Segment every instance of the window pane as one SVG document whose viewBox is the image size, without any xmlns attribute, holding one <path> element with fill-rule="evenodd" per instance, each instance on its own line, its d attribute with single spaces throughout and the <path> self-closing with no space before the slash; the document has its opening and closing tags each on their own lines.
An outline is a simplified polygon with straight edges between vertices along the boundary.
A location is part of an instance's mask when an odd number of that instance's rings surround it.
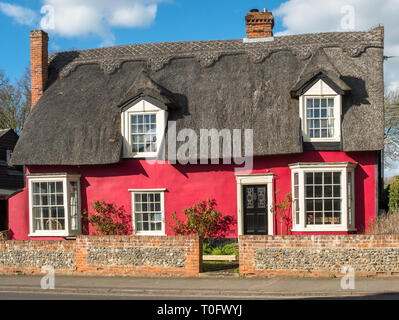
<svg viewBox="0 0 399 320">
<path fill-rule="evenodd" d="M 53 182 L 49 182 L 48 186 L 49 188 L 49 193 L 55 193 L 56 191 L 55 187 L 55 183 Z"/>
<path fill-rule="evenodd" d="M 56 182 L 56 192 L 59 193 L 63 193 L 63 183 L 61 182 Z"/>
<path fill-rule="evenodd" d="M 305 180 L 306 184 L 310 185 L 313 184 L 313 173 L 305 173 Z"/>
<path fill-rule="evenodd" d="M 324 224 L 333 224 L 333 217 L 332 212 L 325 212 L 324 215 Z"/>
<path fill-rule="evenodd" d="M 315 187 L 312 186 L 306 186 L 305 191 L 306 191 L 305 193 L 306 197 L 312 198 L 314 196 L 313 192 L 313 188 Z"/>
<path fill-rule="evenodd" d="M 324 186 L 324 197 L 332 197 L 332 186 Z"/>
<path fill-rule="evenodd" d="M 42 182 L 41 184 L 40 182 L 40 192 L 46 194 L 47 192 L 47 184 L 46 182 Z"/>
<path fill-rule="evenodd" d="M 36 206 L 40 205 L 42 203 L 40 202 L 41 196 L 39 195 L 33 195 L 32 200 L 33 198 L 33 205 Z"/>
<path fill-rule="evenodd" d="M 57 207 L 58 211 L 57 209 L 57 214 L 58 218 L 64 218 L 65 216 L 64 211 L 64 207 Z"/>
<path fill-rule="evenodd" d="M 309 211 L 314 211 L 314 201 L 312 200 L 307 200 L 305 201 L 306 205 L 306 210 Z"/>
<path fill-rule="evenodd" d="M 324 200 L 324 210 L 329 211 L 333 210 L 332 209 L 332 200 Z"/>
<path fill-rule="evenodd" d="M 43 195 L 42 193 L 41 200 L 41 204 L 44 205 L 48 205 L 48 197 L 47 195 Z"/>
<path fill-rule="evenodd" d="M 316 172 L 314 176 L 315 178 L 315 182 L 313 183 L 318 184 L 322 184 L 323 182 L 323 173 L 319 172 L 317 172 L 317 174 Z"/>
<path fill-rule="evenodd" d="M 341 200 L 334 200 L 334 210 L 336 211 L 340 211 L 341 209 Z"/>
<path fill-rule="evenodd" d="M 40 193 L 40 184 L 38 183 L 32 183 L 33 193 Z"/>
<path fill-rule="evenodd" d="M 316 212 L 315 215 L 315 219 L 314 223 L 317 224 L 323 224 L 323 213 L 321 212 Z"/>
<path fill-rule="evenodd" d="M 323 187 L 321 186 L 315 186 L 315 197 L 318 198 L 322 197 L 322 191 Z"/>
<path fill-rule="evenodd" d="M 323 201 L 321 200 L 315 200 L 315 211 L 322 211 L 323 209 Z"/>
<path fill-rule="evenodd" d="M 305 181 L 306 185 L 304 186 L 305 198 L 305 220 L 306 224 L 320 225 L 325 224 L 337 224 L 337 221 L 341 221 L 341 205 L 342 201 L 341 196 L 341 187 L 340 183 L 341 179 L 341 172 L 305 172 Z M 295 213 L 296 211 L 296 207 L 294 207 Z"/>
<path fill-rule="evenodd" d="M 56 204 L 59 205 L 63 205 L 63 194 L 57 194 L 56 197 Z"/>
<path fill-rule="evenodd" d="M 324 184 L 332 184 L 332 173 L 330 172 L 325 172 L 324 175 Z"/>
<path fill-rule="evenodd" d="M 341 173 L 339 172 L 334 172 L 333 175 L 334 178 L 333 181 L 334 184 L 340 184 L 341 178 Z"/>
<path fill-rule="evenodd" d="M 137 193 L 134 195 L 135 203 L 135 219 L 138 232 L 139 231 L 158 231 L 162 229 L 157 225 L 162 221 L 162 217 L 160 201 L 160 193 L 149 192 L 147 193 Z M 139 225 L 137 224 L 143 222 L 143 223 Z"/>
<path fill-rule="evenodd" d="M 340 188 L 341 190 L 340 186 L 334 186 L 333 189 L 333 197 L 340 197 L 341 195 Z"/>
</svg>

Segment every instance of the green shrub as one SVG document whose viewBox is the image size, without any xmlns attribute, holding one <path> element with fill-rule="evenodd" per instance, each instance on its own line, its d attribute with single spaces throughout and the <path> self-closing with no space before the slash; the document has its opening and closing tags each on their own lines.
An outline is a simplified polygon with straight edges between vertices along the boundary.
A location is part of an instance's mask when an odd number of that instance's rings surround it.
<svg viewBox="0 0 399 320">
<path fill-rule="evenodd" d="M 397 176 L 391 184 L 389 188 L 389 211 L 393 212 L 397 212 L 399 208 L 399 177 Z"/>
<path fill-rule="evenodd" d="M 236 244 L 234 243 L 230 243 L 232 244 L 225 245 L 222 249 L 222 255 L 234 255 L 238 256 L 238 249 L 235 248 Z"/>
<path fill-rule="evenodd" d="M 207 243 L 203 243 L 203 254 L 206 255 L 210 255 L 212 254 L 212 250 L 213 248 Z"/>
<path fill-rule="evenodd" d="M 222 215 L 222 213 L 216 210 L 216 201 L 208 199 L 205 201 L 199 201 L 194 205 L 183 210 L 185 216 L 184 220 L 179 219 L 176 212 L 173 212 L 170 217 L 170 221 L 168 226 L 175 235 L 188 235 L 197 234 L 201 239 L 210 238 L 224 238 L 226 234 L 230 233 L 231 226 L 236 223 L 233 217 L 229 215 Z"/>
<path fill-rule="evenodd" d="M 206 255 L 234 255 L 238 256 L 239 252 L 238 251 L 235 247 L 236 244 L 234 243 L 226 245 L 222 247 L 211 247 L 209 244 L 205 243 L 203 245 L 203 254 Z"/>
</svg>

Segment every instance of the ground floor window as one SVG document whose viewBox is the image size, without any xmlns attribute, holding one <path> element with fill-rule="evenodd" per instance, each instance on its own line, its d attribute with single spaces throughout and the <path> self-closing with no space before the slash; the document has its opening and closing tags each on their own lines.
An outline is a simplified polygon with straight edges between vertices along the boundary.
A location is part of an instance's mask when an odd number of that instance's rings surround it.
<svg viewBox="0 0 399 320">
<path fill-rule="evenodd" d="M 133 233 L 140 235 L 165 235 L 164 195 L 165 189 L 149 189 L 143 190 L 134 189 L 129 191 L 132 193 L 132 205 L 133 227 Z"/>
<path fill-rule="evenodd" d="M 293 217 L 293 231 L 349 231 L 354 230 L 354 170 L 357 164 L 348 162 L 346 163 L 298 163 L 290 165 L 292 171 Z"/>
<path fill-rule="evenodd" d="M 29 208 L 30 218 L 30 236 L 63 236 L 63 237 L 76 235 L 81 233 L 80 212 L 80 176 L 71 174 L 28 174 L 30 204 Z"/>
</svg>

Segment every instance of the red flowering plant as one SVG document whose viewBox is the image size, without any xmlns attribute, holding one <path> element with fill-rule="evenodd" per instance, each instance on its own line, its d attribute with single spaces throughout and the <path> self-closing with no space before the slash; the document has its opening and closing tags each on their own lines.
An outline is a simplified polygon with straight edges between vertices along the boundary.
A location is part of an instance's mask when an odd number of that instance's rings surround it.
<svg viewBox="0 0 399 320">
<path fill-rule="evenodd" d="M 115 204 L 111 203 L 106 203 L 103 201 L 95 201 L 92 205 L 94 212 L 89 213 L 86 210 L 83 214 L 84 219 L 88 221 L 88 222 L 94 229 L 93 235 L 126 235 L 129 233 L 129 229 L 131 218 L 126 212 L 123 206 L 118 208 Z"/>
<path fill-rule="evenodd" d="M 194 205 L 183 210 L 186 219 L 180 221 L 175 211 L 171 215 L 171 220 L 168 226 L 176 235 L 188 235 L 197 234 L 201 238 L 224 238 L 230 231 L 231 226 L 236 223 L 231 215 L 222 215 L 222 213 L 216 210 L 216 201 L 208 199 L 205 201 L 199 201 Z"/>
</svg>

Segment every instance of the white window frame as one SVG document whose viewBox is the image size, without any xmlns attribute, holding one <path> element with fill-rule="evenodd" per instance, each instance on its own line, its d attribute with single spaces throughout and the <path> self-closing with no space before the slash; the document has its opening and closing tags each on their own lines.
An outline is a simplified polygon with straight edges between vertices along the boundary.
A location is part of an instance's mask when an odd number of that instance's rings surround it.
<svg viewBox="0 0 399 320">
<path fill-rule="evenodd" d="M 274 235 L 274 224 L 273 205 L 274 207 L 273 198 L 274 200 L 273 191 L 273 184 L 274 174 L 236 174 L 237 188 L 237 221 L 238 235 L 244 235 L 244 207 L 243 190 L 243 186 L 248 185 L 267 185 L 268 215 L 268 235 Z"/>
<path fill-rule="evenodd" d="M 123 156 L 126 158 L 153 158 L 158 159 L 164 144 L 164 137 L 168 116 L 167 107 L 161 103 L 154 104 L 154 100 L 151 103 L 150 99 L 142 98 L 135 102 L 121 113 L 121 130 L 123 138 Z M 156 122 L 157 152 L 143 152 L 133 153 L 131 141 L 132 137 L 131 130 L 131 115 L 147 115 L 151 114 L 156 114 Z"/>
<path fill-rule="evenodd" d="M 342 104 L 342 96 L 337 93 L 321 79 L 317 82 L 302 95 L 299 98 L 299 109 L 301 121 L 301 128 L 304 142 L 341 142 L 341 126 Z M 334 136 L 327 138 L 319 137 L 321 138 L 310 138 L 308 134 L 307 122 L 306 105 L 306 98 L 313 98 L 326 99 L 330 98 L 334 99 Z"/>
<path fill-rule="evenodd" d="M 161 188 L 159 189 L 131 189 L 127 190 L 131 193 L 132 209 L 132 233 L 135 235 L 144 235 L 142 236 L 151 235 L 164 236 L 166 235 L 165 228 L 166 221 L 165 220 L 165 201 L 164 194 L 167 190 L 165 188 Z M 137 231 L 136 228 L 136 223 L 135 200 L 135 194 L 138 193 L 160 193 L 161 211 L 162 215 L 161 219 L 162 223 L 162 227 L 160 231 Z"/>
<path fill-rule="evenodd" d="M 341 162 L 339 163 L 301 163 L 289 164 L 291 171 L 291 176 L 292 194 L 294 194 L 294 177 L 295 173 L 298 173 L 299 185 L 299 193 L 298 197 L 299 201 L 299 224 L 293 224 L 291 231 L 296 232 L 345 232 L 356 231 L 355 224 L 355 190 L 354 181 L 356 163 L 346 162 Z M 306 225 L 305 220 L 305 172 L 341 172 L 341 194 L 342 198 L 341 211 L 341 224 L 329 225 Z M 348 172 L 352 172 L 352 199 L 348 199 Z M 352 213 L 351 220 L 348 215 L 348 201 L 352 201 Z M 294 219 L 295 212 L 293 208 L 292 213 Z M 352 223 L 348 224 L 350 219 Z"/>
<path fill-rule="evenodd" d="M 28 236 L 33 237 L 66 237 L 75 236 L 81 233 L 81 202 L 80 175 L 74 174 L 60 173 L 62 174 L 31 174 L 27 175 L 29 192 L 29 223 L 30 232 Z M 65 219 L 65 230 L 34 230 L 33 204 L 32 193 L 33 188 L 32 183 L 39 183 L 42 182 L 63 182 L 63 199 Z M 77 230 L 72 230 L 71 227 L 72 220 L 70 215 L 71 213 L 70 207 L 71 191 L 70 182 L 73 181 L 77 182 L 78 202 L 78 226 Z"/>
</svg>

